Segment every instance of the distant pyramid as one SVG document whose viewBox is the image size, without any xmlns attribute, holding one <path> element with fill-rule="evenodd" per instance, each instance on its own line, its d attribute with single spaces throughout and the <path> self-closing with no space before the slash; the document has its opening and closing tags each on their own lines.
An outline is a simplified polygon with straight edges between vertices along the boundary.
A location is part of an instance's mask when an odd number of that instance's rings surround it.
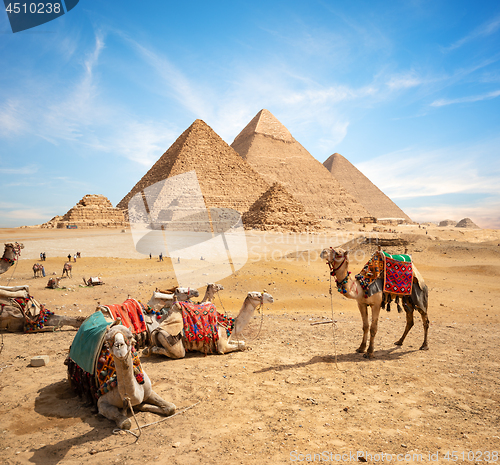
<svg viewBox="0 0 500 465">
<path fill-rule="evenodd" d="M 268 189 L 268 185 L 257 172 L 256 172 L 203 121 L 198 119 L 186 130 L 158 160 L 125 197 L 118 203 L 118 207 L 125 210 L 133 196 L 156 183 L 173 176 L 195 170 L 204 200 L 207 207 L 231 208 L 241 213 L 247 211 L 260 195 Z"/>
<path fill-rule="evenodd" d="M 337 153 L 333 153 L 324 163 L 324 165 L 332 175 L 342 186 L 347 191 L 361 204 L 366 208 L 370 216 L 377 218 L 402 218 L 411 223 L 410 218 L 386 195 L 377 187 L 362 173 L 344 157 Z"/>
<path fill-rule="evenodd" d="M 366 209 L 335 180 L 324 166 L 311 155 L 269 111 L 263 109 L 257 114 L 235 139 L 231 145 L 239 154 L 246 161 L 270 184 L 278 182 L 290 193 L 303 204 L 306 210 L 318 217 L 322 217 L 339 219 L 348 217 L 355 218 L 370 216 Z"/>
<path fill-rule="evenodd" d="M 461 228 L 480 229 L 470 218 L 464 218 L 457 223 L 455 227 Z"/>
<path fill-rule="evenodd" d="M 246 228 L 254 228 L 264 230 L 289 230 L 299 232 L 318 229 L 320 228 L 319 223 L 313 215 L 305 212 L 304 206 L 283 188 L 279 183 L 275 183 L 251 206 L 249 211 L 243 214 L 243 222 Z"/>
</svg>

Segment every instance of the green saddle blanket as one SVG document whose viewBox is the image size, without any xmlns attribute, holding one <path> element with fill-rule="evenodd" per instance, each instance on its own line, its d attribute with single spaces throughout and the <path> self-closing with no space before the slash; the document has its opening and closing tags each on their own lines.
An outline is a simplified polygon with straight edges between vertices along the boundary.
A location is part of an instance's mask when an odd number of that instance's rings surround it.
<svg viewBox="0 0 500 465">
<path fill-rule="evenodd" d="M 407 262 L 411 263 L 412 261 L 411 257 L 410 255 L 402 254 L 398 254 L 392 255 L 382 251 L 382 254 L 386 257 L 390 258 L 393 260 L 403 262 Z"/>
</svg>

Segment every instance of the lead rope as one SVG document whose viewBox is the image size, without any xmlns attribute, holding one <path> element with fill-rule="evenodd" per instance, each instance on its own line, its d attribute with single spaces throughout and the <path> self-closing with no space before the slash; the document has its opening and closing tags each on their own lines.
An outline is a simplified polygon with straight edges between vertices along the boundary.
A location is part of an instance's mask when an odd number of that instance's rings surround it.
<svg viewBox="0 0 500 465">
<path fill-rule="evenodd" d="M 333 303 L 332 282 L 332 277 L 330 273 L 330 286 L 329 290 L 331 305 L 331 314 L 333 333 L 332 332 L 333 339 L 335 358 L 335 365 L 337 369 L 338 370 L 339 370 L 338 363 L 337 348 L 336 341 L 336 323 L 334 319 Z"/>
<path fill-rule="evenodd" d="M 16 255 L 15 265 L 11 275 L 8 281 L 7 285 L 9 285 L 13 277 L 16 270 L 19 259 L 18 261 L 17 257 Z"/>
</svg>

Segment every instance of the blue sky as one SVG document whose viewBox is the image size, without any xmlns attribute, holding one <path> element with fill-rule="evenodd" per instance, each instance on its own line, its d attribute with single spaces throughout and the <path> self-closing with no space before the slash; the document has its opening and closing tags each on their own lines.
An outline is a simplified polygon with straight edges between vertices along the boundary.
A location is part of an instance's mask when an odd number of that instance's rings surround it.
<svg viewBox="0 0 500 465">
<path fill-rule="evenodd" d="M 229 144 L 262 107 L 271 111 L 315 158 L 322 162 L 334 152 L 342 153 L 417 222 L 470 218 L 480 226 L 500 229 L 500 2 L 494 1 L 263 1 L 110 1 L 82 0 L 71 12 L 49 23 L 13 35 L 4 10 L 0 15 L 0 228 L 41 223 L 69 210 L 86 194 L 104 194 L 115 206 L 183 131 L 200 117 Z"/>
</svg>

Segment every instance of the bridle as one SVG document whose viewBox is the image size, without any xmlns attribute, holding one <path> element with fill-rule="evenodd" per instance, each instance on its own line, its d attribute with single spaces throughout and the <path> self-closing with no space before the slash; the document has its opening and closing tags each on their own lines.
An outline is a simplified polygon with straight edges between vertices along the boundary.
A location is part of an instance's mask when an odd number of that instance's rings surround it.
<svg viewBox="0 0 500 465">
<path fill-rule="evenodd" d="M 335 260 L 336 255 L 335 250 L 331 247 L 330 247 L 332 254 L 332 260 L 331 262 L 327 260 L 327 262 L 331 272 L 331 275 L 334 276 L 336 271 L 338 271 L 343 265 L 347 260 L 347 259 L 346 255 L 343 255 L 343 259 L 340 264 L 336 267 L 334 265 L 337 260 Z"/>
</svg>

